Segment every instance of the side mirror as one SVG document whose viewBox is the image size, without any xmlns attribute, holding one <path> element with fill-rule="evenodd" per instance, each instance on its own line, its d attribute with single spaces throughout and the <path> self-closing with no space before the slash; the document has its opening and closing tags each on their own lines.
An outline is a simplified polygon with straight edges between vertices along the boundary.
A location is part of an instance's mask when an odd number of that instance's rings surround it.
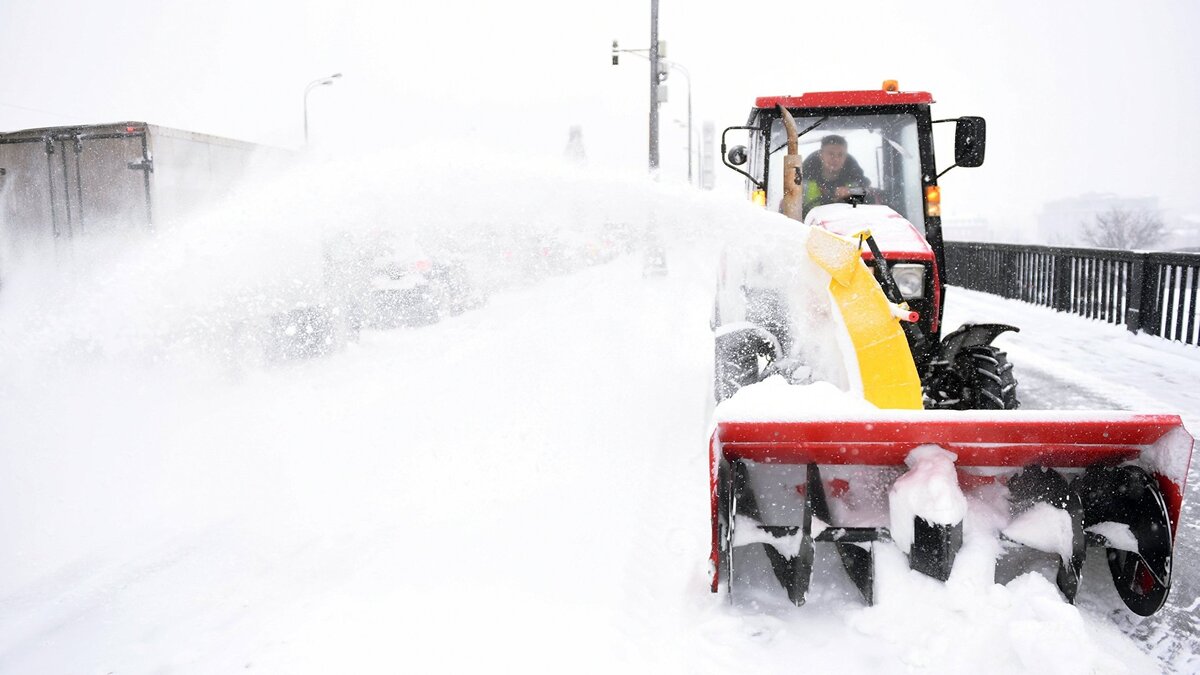
<svg viewBox="0 0 1200 675">
<path fill-rule="evenodd" d="M 727 159 L 729 163 L 736 166 L 740 166 L 746 163 L 748 158 L 745 146 L 739 145 L 730 149 L 727 154 Z"/>
<path fill-rule="evenodd" d="M 986 131 L 986 121 L 983 117 L 966 116 L 958 118 L 956 125 L 955 140 L 955 164 L 960 167 L 977 167 L 983 164 L 985 155 Z"/>
</svg>

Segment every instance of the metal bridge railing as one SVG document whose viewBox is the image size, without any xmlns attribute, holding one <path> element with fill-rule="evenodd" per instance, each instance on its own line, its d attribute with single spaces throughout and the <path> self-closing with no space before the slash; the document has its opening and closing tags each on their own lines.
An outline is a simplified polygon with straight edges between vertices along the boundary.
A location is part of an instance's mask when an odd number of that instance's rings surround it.
<svg viewBox="0 0 1200 675">
<path fill-rule="evenodd" d="M 1197 325 L 1197 297 L 1200 286 L 1200 253 L 1165 253 L 969 242 L 946 242 L 946 283 L 1042 305 L 1115 324 L 1125 324 L 1128 329 L 1194 345 L 1200 344 L 1200 332 Z"/>
</svg>

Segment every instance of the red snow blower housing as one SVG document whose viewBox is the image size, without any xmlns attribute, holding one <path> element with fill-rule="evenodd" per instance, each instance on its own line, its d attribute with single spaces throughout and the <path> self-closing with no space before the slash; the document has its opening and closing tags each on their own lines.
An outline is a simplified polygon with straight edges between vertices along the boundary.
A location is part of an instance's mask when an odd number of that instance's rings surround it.
<svg viewBox="0 0 1200 675">
<path fill-rule="evenodd" d="M 873 596 L 873 544 L 895 539 L 908 554 L 911 568 L 945 581 L 962 540 L 962 513 L 922 513 L 921 508 L 897 508 L 908 459 L 910 475 L 917 471 L 911 456 L 932 445 L 947 452 L 924 461 L 947 469 L 959 496 L 984 498 L 990 486 L 1006 487 L 1012 515 L 1010 527 L 1041 504 L 1058 511 L 1063 528 L 1069 545 L 1053 547 L 1060 558 L 1056 584 L 1070 602 L 1077 593 L 1087 545 L 1103 547 L 1120 597 L 1133 612 L 1148 617 L 1164 604 L 1170 587 L 1174 536 L 1177 531 L 1193 441 L 1177 416 L 1124 413 L 881 411 L 876 415 L 760 421 L 718 420 L 710 445 L 713 592 L 722 580 L 729 591 L 753 553 L 765 554 L 773 574 L 795 604 L 803 604 L 811 576 L 815 542 L 834 543 L 846 571 L 869 604 Z"/>
</svg>

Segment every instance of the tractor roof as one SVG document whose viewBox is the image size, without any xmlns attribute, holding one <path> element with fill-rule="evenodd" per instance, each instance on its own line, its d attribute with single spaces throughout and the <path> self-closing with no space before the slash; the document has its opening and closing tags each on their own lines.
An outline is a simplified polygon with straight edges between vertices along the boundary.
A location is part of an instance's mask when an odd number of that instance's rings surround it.
<svg viewBox="0 0 1200 675">
<path fill-rule="evenodd" d="M 927 92 L 891 92 L 880 89 L 876 90 L 822 92 L 805 93 L 799 96 L 777 96 L 757 97 L 755 107 L 759 109 L 771 109 L 780 104 L 787 108 L 808 108 L 917 105 L 933 103 L 932 95 Z"/>
</svg>

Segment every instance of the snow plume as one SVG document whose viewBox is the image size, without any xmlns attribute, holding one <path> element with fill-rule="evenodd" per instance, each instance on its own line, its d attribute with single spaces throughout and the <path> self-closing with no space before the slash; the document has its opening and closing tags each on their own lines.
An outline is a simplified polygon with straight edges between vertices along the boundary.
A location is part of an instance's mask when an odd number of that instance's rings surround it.
<svg viewBox="0 0 1200 675">
<path fill-rule="evenodd" d="M 754 219 L 746 219 L 737 230 L 724 235 L 721 254 L 719 299 L 724 312 L 768 326 L 785 328 L 784 362 L 804 363 L 805 371 L 797 383 L 827 382 L 844 391 L 861 392 L 861 384 L 851 342 L 829 291 L 830 276 L 807 255 L 808 227 L 779 214 L 759 211 Z M 730 322 L 732 317 L 723 315 L 722 322 Z"/>
<path fill-rule="evenodd" d="M 625 377 L 619 365 L 654 355 L 657 367 L 668 367 L 689 338 L 698 343 L 679 368 L 699 379 L 692 387 L 702 416 L 712 347 L 708 324 L 717 248 L 726 236 L 736 239 L 765 214 L 748 203 L 634 176 L 438 144 L 437 148 L 391 148 L 377 155 L 310 157 L 283 172 L 249 178 L 220 203 L 150 234 L 130 232 L 72 238 L 6 275 L 0 294 L 0 498 L 0 539 L 11 553 L 0 567 L 7 587 L 180 530 L 282 509 L 306 511 L 309 491 L 328 492 L 321 479 L 344 471 L 335 455 L 356 447 L 399 444 L 410 433 L 391 419 L 412 420 L 406 405 L 422 409 L 466 401 L 480 380 L 504 380 L 478 408 L 495 409 L 494 399 L 511 397 L 515 404 L 552 371 L 576 376 L 593 368 Z M 390 240 L 420 256 L 461 258 L 493 319 L 476 329 L 470 313 L 451 338 L 437 338 L 434 331 L 364 331 L 363 339 L 317 358 L 270 361 L 255 355 L 254 334 L 288 311 L 335 304 L 359 265 L 377 256 L 376 243 Z M 416 341 L 405 349 L 421 363 L 398 366 L 386 377 L 366 368 L 355 382 L 336 374 L 346 360 L 382 358 L 377 340 Z M 639 274 L 641 252 L 656 241 L 666 249 L 671 274 L 659 287 L 614 283 L 609 274 Z M 489 422 L 493 428 L 546 426 L 539 402 Z M 578 398 L 569 382 L 554 385 L 562 402 Z M 452 378 L 432 399 L 416 394 L 445 378 Z M 604 400 L 624 398 L 623 388 L 612 387 Z M 359 414 L 360 407 L 377 412 L 382 421 Z M 520 334 L 506 344 L 496 331 Z M 347 488 L 346 500 L 360 500 L 357 489 Z M 463 424 L 453 414 L 446 428 Z"/>
<path fill-rule="evenodd" d="M 408 258 L 461 261 L 483 295 L 518 287 L 641 250 L 656 240 L 666 247 L 710 245 L 763 214 L 751 206 L 674 185 L 657 184 L 644 177 L 606 173 L 561 162 L 492 155 L 474 148 L 390 148 L 375 155 L 310 158 L 281 173 L 257 176 L 241 184 L 225 201 L 161 228 L 156 234 L 122 232 L 60 240 L 52 251 L 6 276 L 0 303 L 0 368 L 29 360 L 31 353 L 66 367 L 82 358 L 158 364 L 171 363 L 195 375 L 238 358 L 240 336 L 289 311 L 338 306 L 359 288 L 381 248 L 397 246 L 411 252 Z"/>
</svg>

